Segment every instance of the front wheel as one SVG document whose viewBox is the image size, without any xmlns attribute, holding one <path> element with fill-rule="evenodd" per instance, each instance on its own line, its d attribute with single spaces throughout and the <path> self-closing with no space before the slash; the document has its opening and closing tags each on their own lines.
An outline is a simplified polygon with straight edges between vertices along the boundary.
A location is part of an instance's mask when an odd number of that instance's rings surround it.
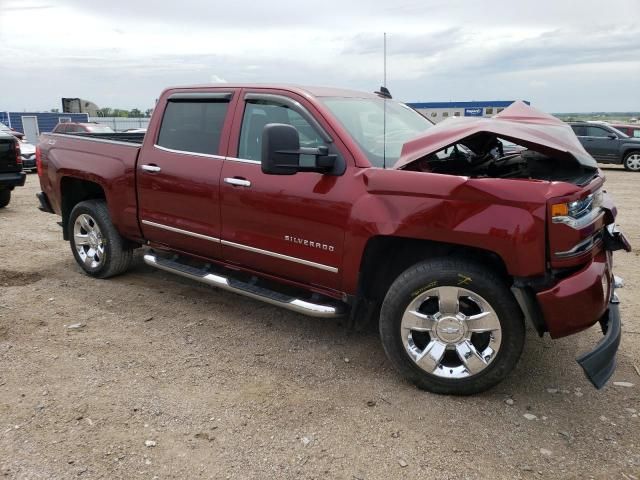
<svg viewBox="0 0 640 480">
<path fill-rule="evenodd" d="M 625 156 L 623 163 L 625 169 L 631 171 L 640 171 L 640 152 L 631 152 Z"/>
<path fill-rule="evenodd" d="M 383 345 L 389 359 L 402 375 L 422 389 L 441 394 L 469 395 L 489 389 L 504 379 L 517 363 L 523 348 L 525 331 L 522 313 L 503 279 L 487 267 L 471 261 L 453 258 L 423 261 L 409 268 L 394 281 L 383 302 L 380 319 L 380 332 Z"/>
<path fill-rule="evenodd" d="M 10 203 L 11 197 L 11 190 L 5 189 L 1 190 L 0 191 L 0 208 L 4 208 L 5 207 Z"/>
<path fill-rule="evenodd" d="M 97 278 L 108 278 L 125 272 L 132 263 L 133 251 L 119 234 L 111 221 L 106 204 L 103 200 L 89 200 L 78 203 L 72 210 L 67 227 L 72 251 L 77 262 L 86 273 Z"/>
</svg>

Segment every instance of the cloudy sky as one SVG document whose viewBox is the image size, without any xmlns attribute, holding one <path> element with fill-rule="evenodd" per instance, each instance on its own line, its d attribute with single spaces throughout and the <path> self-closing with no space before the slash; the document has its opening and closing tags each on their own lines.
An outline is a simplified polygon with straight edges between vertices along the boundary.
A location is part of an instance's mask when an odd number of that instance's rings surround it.
<svg viewBox="0 0 640 480">
<path fill-rule="evenodd" d="M 527 99 L 541 109 L 554 112 L 595 111 L 640 111 L 640 0 L 393 0 L 253 1 L 216 2 L 204 0 L 0 0 L 0 111 L 59 108 L 60 96 L 89 98 L 100 106 L 149 109 L 164 86 L 216 82 L 277 82 L 331 85 L 372 91 L 382 83 L 382 32 L 388 32 L 388 85 L 395 97 L 405 101 L 447 101 L 508 99 Z"/>
</svg>

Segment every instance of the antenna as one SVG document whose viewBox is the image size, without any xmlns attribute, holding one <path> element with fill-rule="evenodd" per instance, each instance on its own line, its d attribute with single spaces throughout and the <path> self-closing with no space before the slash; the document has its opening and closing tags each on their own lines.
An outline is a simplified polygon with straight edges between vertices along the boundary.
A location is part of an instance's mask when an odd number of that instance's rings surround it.
<svg viewBox="0 0 640 480">
<path fill-rule="evenodd" d="M 387 34 L 388 33 L 384 32 L 383 37 L 383 88 L 380 90 L 383 92 L 388 92 L 387 85 Z M 387 97 L 383 95 L 383 169 L 386 169 L 386 107 Z"/>
</svg>

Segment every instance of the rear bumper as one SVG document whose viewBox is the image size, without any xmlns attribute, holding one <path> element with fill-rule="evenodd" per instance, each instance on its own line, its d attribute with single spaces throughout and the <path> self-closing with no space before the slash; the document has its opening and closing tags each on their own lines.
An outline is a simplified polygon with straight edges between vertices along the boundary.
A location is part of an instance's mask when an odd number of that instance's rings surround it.
<svg viewBox="0 0 640 480">
<path fill-rule="evenodd" d="M 614 293 L 607 311 L 600 320 L 601 327 L 605 335 L 603 339 L 598 343 L 594 349 L 581 355 L 576 359 L 584 371 L 586 376 L 597 389 L 602 388 L 612 376 L 616 367 L 616 356 L 621 338 L 621 322 L 619 310 L 618 300 Z"/>
<path fill-rule="evenodd" d="M 12 188 L 18 186 L 23 186 L 25 182 L 26 176 L 25 172 L 12 172 L 10 173 L 0 173 L 0 188 L 4 188 L 8 187 Z"/>
</svg>

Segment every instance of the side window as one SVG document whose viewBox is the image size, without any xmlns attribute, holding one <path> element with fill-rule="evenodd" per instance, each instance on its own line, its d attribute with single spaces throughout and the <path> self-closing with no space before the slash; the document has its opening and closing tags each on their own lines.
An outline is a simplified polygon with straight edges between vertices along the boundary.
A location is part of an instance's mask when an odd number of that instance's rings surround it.
<svg viewBox="0 0 640 480">
<path fill-rule="evenodd" d="M 241 129 L 238 151 L 238 157 L 242 159 L 261 161 L 261 151 L 262 133 L 265 126 L 270 123 L 288 124 L 296 127 L 300 137 L 300 147 L 315 148 L 325 144 L 313 127 L 297 112 L 284 105 L 271 102 L 255 100 L 246 102 Z M 300 162 L 304 164 L 304 158 L 301 158 Z"/>
<path fill-rule="evenodd" d="M 571 125 L 571 127 L 573 130 L 576 136 L 586 136 L 586 129 L 584 126 L 576 125 Z"/>
<path fill-rule="evenodd" d="M 587 129 L 587 136 L 594 137 L 606 137 L 611 134 L 611 132 L 605 129 L 600 127 L 588 126 Z"/>
<path fill-rule="evenodd" d="M 488 115 L 492 115 L 493 113 L 493 108 L 491 107 L 487 107 L 485 110 L 485 114 Z"/>
<path fill-rule="evenodd" d="M 635 138 L 640 138 L 640 129 L 634 129 L 632 131 L 634 139 Z"/>
<path fill-rule="evenodd" d="M 227 99 L 203 100 L 169 100 L 165 110 L 156 145 L 174 150 L 195 153 L 217 155 L 223 126 L 229 103 Z"/>
<path fill-rule="evenodd" d="M 69 126 L 62 123 L 58 123 L 54 129 L 55 134 L 56 133 L 66 133 L 68 127 Z"/>
</svg>

